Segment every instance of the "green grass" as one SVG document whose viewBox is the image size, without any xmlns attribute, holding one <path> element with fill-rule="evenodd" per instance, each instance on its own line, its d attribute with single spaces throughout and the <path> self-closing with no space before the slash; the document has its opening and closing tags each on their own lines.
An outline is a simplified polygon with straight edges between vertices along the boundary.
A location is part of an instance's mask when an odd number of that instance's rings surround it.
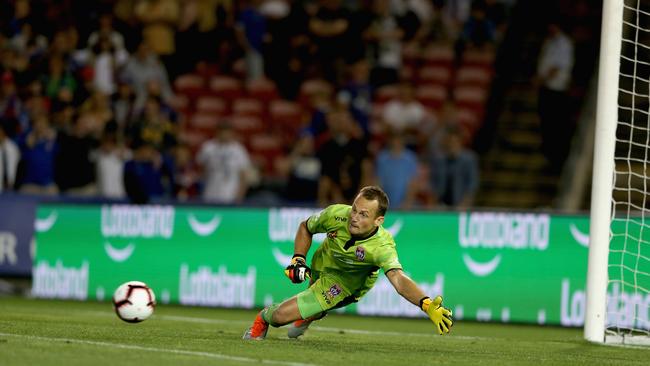
<svg viewBox="0 0 650 366">
<path fill-rule="evenodd" d="M 438 364 L 461 365 L 534 365 L 542 364 L 563 365 L 647 365 L 650 359 L 650 349 L 598 346 L 583 341 L 581 329 L 458 322 L 454 326 L 451 335 L 442 337 L 433 334 L 433 327 L 427 319 L 366 318 L 332 314 L 315 324 L 301 340 L 291 340 L 286 337 L 286 329 L 271 329 L 265 341 L 242 341 L 241 336 L 254 317 L 255 311 L 167 306 L 160 305 L 151 319 L 139 324 L 129 324 L 118 320 L 109 303 L 34 300 L 12 297 L 0 297 L 0 365 L 236 365 L 254 365 L 262 363 L 274 365 L 306 364 L 313 365 L 410 365 Z"/>
</svg>

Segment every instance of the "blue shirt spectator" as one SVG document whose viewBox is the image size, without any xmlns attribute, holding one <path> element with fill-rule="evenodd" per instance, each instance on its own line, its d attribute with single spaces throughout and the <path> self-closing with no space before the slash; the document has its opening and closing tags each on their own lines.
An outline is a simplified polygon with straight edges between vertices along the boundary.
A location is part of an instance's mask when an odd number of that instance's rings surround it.
<svg viewBox="0 0 650 366">
<path fill-rule="evenodd" d="M 393 207 L 406 207 L 410 204 L 411 194 L 411 187 L 415 178 L 417 173 L 418 163 L 416 154 L 410 150 L 405 148 L 403 137 L 398 134 L 391 136 L 390 145 L 379 153 L 376 162 L 377 176 L 382 187 L 387 194 Z"/>
</svg>

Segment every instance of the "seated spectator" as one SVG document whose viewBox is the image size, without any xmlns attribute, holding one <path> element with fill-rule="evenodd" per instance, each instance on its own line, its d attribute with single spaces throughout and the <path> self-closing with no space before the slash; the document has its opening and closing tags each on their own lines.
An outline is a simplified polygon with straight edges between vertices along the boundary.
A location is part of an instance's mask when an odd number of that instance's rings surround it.
<svg viewBox="0 0 650 366">
<path fill-rule="evenodd" d="M 116 83 L 118 70 L 129 60 L 129 53 L 123 48 L 115 48 L 109 36 L 101 35 L 95 45 L 87 50 L 88 60 L 85 62 L 92 67 L 93 73 L 93 80 L 92 84 L 95 90 L 109 96 L 115 93 L 117 89 Z"/>
<path fill-rule="evenodd" d="M 403 137 L 398 133 L 390 133 L 388 144 L 384 149 L 379 152 L 376 161 L 376 173 L 380 185 L 388 195 L 392 207 L 399 208 L 409 208 L 413 205 L 414 188 L 415 180 L 418 170 L 418 162 L 416 154 L 410 150 L 406 149 Z"/>
<path fill-rule="evenodd" d="M 49 117 L 45 114 L 34 117 L 32 129 L 25 134 L 20 144 L 22 159 L 20 163 L 20 180 L 20 191 L 25 193 L 36 194 L 54 195 L 58 193 L 58 189 L 55 183 L 55 160 L 58 153 L 57 133 L 50 125 Z"/>
<path fill-rule="evenodd" d="M 20 151 L 17 145 L 11 140 L 6 132 L 7 128 L 5 124 L 0 122 L 0 193 L 13 190 L 16 180 L 16 176 L 19 160 L 20 162 Z"/>
<path fill-rule="evenodd" d="M 464 208 L 470 207 L 474 201 L 474 197 L 479 185 L 479 173 L 478 160 L 474 152 L 464 147 L 462 143 L 463 139 L 462 135 L 459 129 L 455 128 L 450 128 L 445 131 L 445 136 L 442 141 L 441 152 L 432 157 L 431 170 L 431 180 L 432 186 L 439 204 L 453 207 Z"/>
<path fill-rule="evenodd" d="M 172 191 L 169 182 L 172 182 L 171 175 L 171 171 L 167 162 L 160 153 L 150 142 L 142 140 L 135 140 L 132 145 L 133 151 L 133 157 L 124 164 L 124 185 L 127 195 L 132 203 L 141 204 L 146 204 L 153 200 L 162 198 Z"/>
<path fill-rule="evenodd" d="M 118 199 L 126 198 L 126 192 L 124 182 L 124 173 L 125 163 L 131 159 L 131 151 L 122 144 L 118 142 L 116 131 L 106 131 L 102 137 L 100 146 L 94 154 L 96 165 L 97 188 L 99 196 L 107 198 Z"/>
<path fill-rule="evenodd" d="M 459 63 L 465 50 L 468 48 L 473 49 L 483 49 L 487 47 L 491 47 L 494 43 L 496 39 L 496 31 L 495 26 L 490 19 L 486 18 L 486 12 L 485 3 L 480 3 L 473 4 L 470 16 L 464 25 L 461 33 L 456 45 L 456 62 Z"/>
<path fill-rule="evenodd" d="M 245 147 L 235 138 L 235 134 L 229 122 L 222 122 L 218 127 L 214 138 L 203 143 L 196 157 L 197 162 L 203 170 L 203 199 L 209 202 L 229 204 L 243 203 L 248 189 L 248 172 L 252 168 L 249 155 Z"/>
</svg>

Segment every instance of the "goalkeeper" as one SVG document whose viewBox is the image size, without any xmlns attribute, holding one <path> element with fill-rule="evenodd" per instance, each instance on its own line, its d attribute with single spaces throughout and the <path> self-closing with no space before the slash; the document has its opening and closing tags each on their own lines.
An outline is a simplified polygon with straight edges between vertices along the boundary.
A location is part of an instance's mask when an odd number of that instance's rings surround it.
<svg viewBox="0 0 650 366">
<path fill-rule="evenodd" d="M 452 324 L 451 311 L 441 305 L 441 295 L 431 299 L 403 271 L 397 255 L 395 243 L 390 233 L 382 227 L 388 206 L 388 197 L 379 187 L 370 186 L 361 189 L 351 206 L 340 204 L 331 205 L 300 224 L 295 239 L 294 257 L 284 272 L 294 284 L 310 280 L 310 287 L 280 304 L 273 304 L 263 309 L 257 316 L 253 324 L 245 333 L 243 338 L 260 340 L 265 338 L 269 325 L 277 327 L 292 323 L 288 331 L 289 338 L 296 338 L 305 333 L 311 323 L 325 316 L 328 311 L 356 302 L 371 289 L 377 280 L 379 268 L 383 270 L 390 282 L 401 296 L 427 313 L 439 334 L 448 333 Z M 314 233 L 327 233 L 327 237 L 313 255 L 310 269 L 304 259 L 309 251 Z"/>
</svg>

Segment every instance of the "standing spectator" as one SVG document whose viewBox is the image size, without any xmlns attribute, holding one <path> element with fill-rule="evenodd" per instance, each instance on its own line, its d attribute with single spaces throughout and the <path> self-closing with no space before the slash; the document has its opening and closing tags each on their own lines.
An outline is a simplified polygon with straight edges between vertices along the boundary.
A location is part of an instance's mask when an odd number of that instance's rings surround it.
<svg viewBox="0 0 650 366">
<path fill-rule="evenodd" d="M 113 24 L 113 15 L 109 13 L 102 13 L 99 18 L 99 28 L 91 33 L 87 42 L 87 48 L 92 49 L 98 44 L 102 38 L 107 39 L 110 44 L 112 49 L 116 52 L 119 52 L 125 49 L 124 38 L 121 33 L 114 29 Z"/>
<path fill-rule="evenodd" d="M 569 125 L 568 113 L 569 109 L 569 97 L 567 93 L 571 82 L 571 75 L 574 62 L 574 49 L 572 41 L 557 22 L 553 21 L 548 26 L 547 35 L 542 47 L 538 62 L 537 75 L 537 80 L 539 84 L 538 109 L 540 120 L 542 139 L 542 152 L 550 163 L 553 171 L 559 172 L 567 155 L 573 130 Z"/>
<path fill-rule="evenodd" d="M 404 140 L 402 136 L 398 133 L 391 133 L 389 139 L 388 146 L 379 153 L 376 162 L 376 172 L 380 185 L 387 194 L 393 207 L 400 208 L 410 208 L 413 203 L 414 189 L 415 180 L 418 170 L 418 162 L 416 154 L 405 147 Z"/>
<path fill-rule="evenodd" d="M 415 148 L 424 132 L 428 131 L 429 126 L 425 126 L 427 115 L 425 108 L 415 97 L 413 87 L 409 82 L 402 82 L 399 86 L 399 93 L 397 98 L 390 100 L 384 107 L 382 116 L 385 128 L 396 133 L 403 134 L 406 143 L 409 148 Z"/>
<path fill-rule="evenodd" d="M 146 40 L 139 45 L 135 54 L 127 63 L 124 68 L 122 75 L 122 81 L 132 84 L 136 96 L 134 106 L 135 111 L 141 111 L 145 104 L 149 93 L 150 83 L 156 83 L 160 89 L 160 95 L 165 102 L 169 101 L 173 95 L 167 72 L 165 68 L 156 55 L 151 50 Z"/>
<path fill-rule="evenodd" d="M 316 205 L 318 190 L 318 184 L 321 174 L 321 162 L 315 154 L 314 143 L 313 137 L 309 134 L 303 134 L 296 143 L 287 161 L 288 165 L 289 175 L 285 197 L 288 201 Z"/>
<path fill-rule="evenodd" d="M 63 94 L 74 95 L 78 85 L 77 81 L 71 71 L 67 67 L 63 58 L 59 56 L 53 56 L 49 59 L 48 66 L 48 73 L 42 76 L 41 81 L 43 85 L 44 94 L 51 99 L 70 99 L 61 95 Z"/>
<path fill-rule="evenodd" d="M 134 10 L 136 17 L 142 22 L 143 26 L 142 35 L 152 49 L 154 53 L 160 57 L 167 67 L 169 72 L 175 75 L 175 68 L 171 63 L 171 58 L 175 51 L 175 29 L 180 13 L 179 5 L 177 0 L 144 0 L 137 3 Z"/>
<path fill-rule="evenodd" d="M 128 60 L 129 56 L 124 48 L 115 48 L 114 43 L 108 36 L 101 35 L 95 44 L 89 50 L 90 61 L 87 62 L 92 66 L 93 72 L 93 85 L 95 90 L 109 96 L 116 92 L 116 76 L 118 71 Z"/>
<path fill-rule="evenodd" d="M 24 137 L 20 144 L 22 159 L 20 164 L 22 165 L 21 170 L 20 188 L 21 192 L 32 194 L 39 194 L 54 195 L 58 193 L 58 189 L 55 183 L 55 162 L 58 151 L 57 134 L 55 130 L 50 126 L 50 122 L 46 114 L 42 114 L 35 117 L 32 123 L 33 127 Z"/>
<path fill-rule="evenodd" d="M 484 2 L 479 2 L 472 5 L 470 16 L 464 24 L 460 36 L 455 45 L 456 61 L 459 65 L 466 49 L 484 49 L 492 46 L 496 39 L 496 30 L 495 26 L 486 14 L 486 6 Z"/>
<path fill-rule="evenodd" d="M 402 40 L 404 36 L 404 31 L 400 28 L 398 18 L 390 12 L 389 0 L 374 0 L 374 17 L 369 27 L 365 32 L 365 39 L 372 42 L 374 58 L 374 66 L 371 76 L 371 83 L 375 89 L 384 85 L 389 84 L 396 83 L 398 80 L 402 54 Z"/>
<path fill-rule="evenodd" d="M 445 131 L 445 136 L 442 142 L 441 152 L 432 157 L 431 174 L 432 185 L 437 198 L 438 203 L 453 207 L 465 208 L 470 207 L 473 203 L 475 194 L 478 188 L 479 178 L 479 171 L 477 158 L 474 152 L 465 148 L 462 143 L 463 139 L 460 130 L 456 128 L 450 128 Z"/>
<path fill-rule="evenodd" d="M 174 197 L 179 200 L 184 201 L 197 197 L 199 190 L 199 183 L 200 177 L 192 156 L 192 152 L 188 146 L 183 144 L 178 144 L 173 150 L 174 184 Z"/>
<path fill-rule="evenodd" d="M 236 140 L 234 132 L 229 122 L 222 122 L 217 129 L 215 137 L 202 145 L 197 155 L 197 163 L 203 168 L 204 176 L 203 199 L 210 202 L 230 204 L 243 202 L 248 188 L 248 181 L 247 174 L 251 167 L 249 155 L 246 149 L 240 142 Z"/>
<path fill-rule="evenodd" d="M 17 167 L 20 160 L 20 152 L 18 147 L 8 136 L 6 132 L 6 125 L 0 122 L 0 193 L 13 190 L 16 180 Z"/>
<path fill-rule="evenodd" d="M 348 110 L 338 106 L 327 113 L 326 119 L 329 137 L 320 147 L 317 153 L 322 165 L 322 173 L 319 183 L 319 205 L 325 205 L 332 202 L 351 202 L 362 181 L 362 166 L 366 153 L 366 146 L 361 139 L 360 130 L 352 118 Z"/>
<path fill-rule="evenodd" d="M 311 33 L 313 44 L 317 47 L 316 56 L 316 61 L 325 79 L 336 82 L 340 76 L 341 66 L 344 57 L 346 53 L 351 52 L 346 35 L 350 26 L 350 14 L 341 4 L 341 0 L 321 0 L 318 8 L 315 14 L 309 20 L 308 28 Z"/>
<path fill-rule="evenodd" d="M 93 130 L 93 126 L 87 123 L 79 116 L 75 122 L 70 131 L 63 131 L 58 134 L 59 151 L 56 158 L 55 175 L 55 179 L 61 192 L 75 195 L 92 196 L 97 193 L 95 182 L 95 167 L 91 159 L 91 153 L 97 145 L 97 141 L 92 136 Z"/>
<path fill-rule="evenodd" d="M 373 90 L 369 81 L 369 63 L 364 57 L 349 66 L 349 75 L 348 82 L 342 87 L 337 96 L 338 102 L 347 106 L 355 119 L 364 132 L 364 138 L 368 138 L 370 133 L 369 129 Z"/>
<path fill-rule="evenodd" d="M 124 183 L 124 169 L 126 161 L 130 160 L 131 156 L 131 151 L 118 142 L 117 136 L 114 131 L 107 131 L 102 137 L 101 143 L 99 149 L 95 152 L 97 184 L 98 194 L 102 197 L 116 199 L 121 199 L 126 197 L 126 193 Z"/>
<path fill-rule="evenodd" d="M 170 184 L 163 184 L 163 179 L 167 179 L 169 183 L 173 180 L 168 166 L 159 151 L 150 143 L 146 141 L 137 139 L 132 144 L 134 152 L 131 160 L 127 161 L 124 166 L 124 184 L 126 192 L 131 202 L 139 204 L 145 204 L 151 202 L 152 199 L 158 199 L 164 197 L 166 193 L 171 191 Z"/>
<path fill-rule="evenodd" d="M 238 38 L 241 45 L 245 51 L 245 56 L 246 72 L 248 81 L 256 80 L 264 76 L 264 60 L 262 54 L 263 43 L 266 32 L 266 20 L 259 10 L 261 4 L 261 0 L 249 0 L 240 13 L 239 13 L 236 25 Z"/>
</svg>

